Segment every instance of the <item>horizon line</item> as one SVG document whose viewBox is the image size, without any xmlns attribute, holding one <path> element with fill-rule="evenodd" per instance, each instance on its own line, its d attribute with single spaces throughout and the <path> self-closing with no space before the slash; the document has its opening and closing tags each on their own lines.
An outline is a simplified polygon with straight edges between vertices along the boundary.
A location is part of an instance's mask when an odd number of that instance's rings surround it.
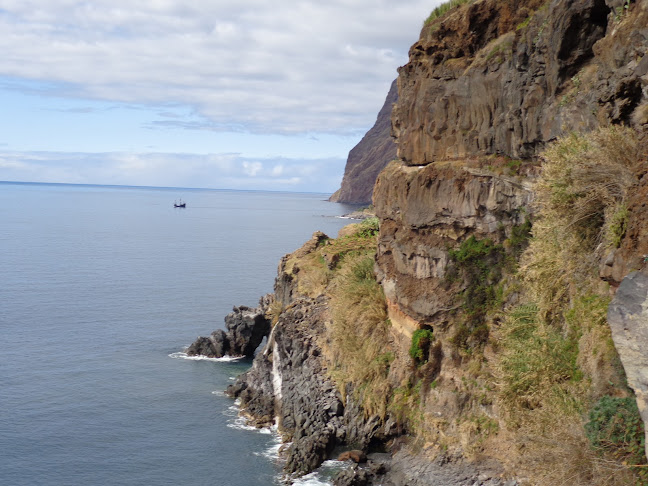
<svg viewBox="0 0 648 486">
<path fill-rule="evenodd" d="M 269 192 L 299 194 L 327 194 L 332 195 L 332 192 L 309 191 L 295 191 L 283 190 L 261 189 L 244 189 L 222 188 L 194 187 L 168 186 L 153 186 L 139 185 L 117 184 L 80 183 L 56 182 L 20 181 L 10 181 L 0 180 L 0 184 L 29 185 L 58 185 L 84 187 L 101 187 L 110 188 L 152 189 L 175 190 L 206 191 L 226 191 L 249 192 Z"/>
</svg>

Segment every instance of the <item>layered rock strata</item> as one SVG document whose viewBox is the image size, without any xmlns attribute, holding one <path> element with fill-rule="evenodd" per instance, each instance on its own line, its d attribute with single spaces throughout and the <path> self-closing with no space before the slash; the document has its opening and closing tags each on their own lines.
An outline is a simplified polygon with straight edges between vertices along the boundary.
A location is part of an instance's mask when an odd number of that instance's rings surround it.
<svg viewBox="0 0 648 486">
<path fill-rule="evenodd" d="M 462 375 L 460 357 L 450 344 L 461 330 L 455 316 L 463 304 L 456 296 L 465 290 L 467 282 L 458 283 L 447 275 L 453 269 L 448 255 L 472 236 L 505 245 L 513 229 L 533 213 L 532 182 L 542 163 L 537 157 L 550 142 L 571 132 L 584 132 L 615 123 L 632 126 L 645 141 L 648 135 L 648 1 L 625 3 L 616 0 L 536 1 L 483 0 L 469 3 L 424 26 L 419 40 L 411 47 L 409 62 L 398 71 L 399 99 L 392 112 L 392 133 L 398 144 L 398 158 L 379 175 L 372 198 L 381 224 L 376 269 L 388 299 L 390 322 L 405 339 L 421 328 L 432 329 L 440 347 L 441 364 L 435 378 L 448 383 Z M 637 268 L 646 249 L 645 156 L 637 160 L 636 185 L 628 204 L 628 229 L 619 247 L 601 260 L 601 275 L 615 288 L 630 270 Z M 427 408 L 449 422 L 462 411 L 461 399 L 438 390 L 440 402 L 453 405 Z M 487 414 L 495 416 L 497 411 L 486 407 Z"/>
<path fill-rule="evenodd" d="M 380 279 L 390 306 L 390 319 L 408 337 L 424 322 L 444 319 L 439 315 L 455 309 L 455 292 L 449 292 L 446 274 L 450 262 L 449 250 L 472 234 L 480 239 L 487 238 L 500 243 L 510 236 L 513 226 L 522 224 L 531 214 L 532 193 L 528 184 L 512 177 L 499 176 L 494 173 L 454 164 L 434 164 L 414 167 L 394 162 L 380 174 L 374 190 L 375 211 L 381 222 L 377 261 Z"/>
</svg>

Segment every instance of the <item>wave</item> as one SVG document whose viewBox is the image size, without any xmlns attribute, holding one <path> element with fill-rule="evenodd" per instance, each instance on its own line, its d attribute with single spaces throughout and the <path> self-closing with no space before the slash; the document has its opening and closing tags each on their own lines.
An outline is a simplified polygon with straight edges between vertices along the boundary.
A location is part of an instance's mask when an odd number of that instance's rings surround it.
<svg viewBox="0 0 648 486">
<path fill-rule="evenodd" d="M 228 422 L 227 427 L 239 430 L 254 431 L 258 433 L 267 435 L 276 434 L 276 426 L 268 427 L 259 427 L 253 426 L 248 424 L 248 420 L 242 415 L 238 415 Z M 233 414 L 231 409 L 239 409 L 236 407 L 230 407 L 230 413 L 226 412 L 223 414 L 227 415 L 232 416 Z"/>
<path fill-rule="evenodd" d="M 185 353 L 187 352 L 175 352 L 168 355 L 170 357 L 176 359 L 182 359 L 200 361 L 200 360 L 220 362 L 228 362 L 237 361 L 243 359 L 241 356 L 237 357 L 226 356 L 219 358 L 213 358 L 201 355 L 195 356 L 190 356 Z"/>
<path fill-rule="evenodd" d="M 333 484 L 332 479 L 337 473 L 346 468 L 348 464 L 342 461 L 332 460 L 327 460 L 315 471 L 292 481 L 292 486 L 330 486 Z"/>
</svg>

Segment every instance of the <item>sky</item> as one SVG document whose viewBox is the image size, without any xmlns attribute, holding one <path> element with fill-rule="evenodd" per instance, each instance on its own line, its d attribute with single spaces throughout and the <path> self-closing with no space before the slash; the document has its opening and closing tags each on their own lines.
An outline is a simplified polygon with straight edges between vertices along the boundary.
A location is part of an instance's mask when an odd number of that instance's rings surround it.
<svg viewBox="0 0 648 486">
<path fill-rule="evenodd" d="M 406 64 L 409 47 L 417 40 L 424 20 L 441 0 L 326 0 L 283 0 L 271 2 L 255 0 L 0 0 L 0 181 L 16 181 L 330 192 L 339 188 L 348 152 L 374 123 L 399 66 Z"/>
</svg>

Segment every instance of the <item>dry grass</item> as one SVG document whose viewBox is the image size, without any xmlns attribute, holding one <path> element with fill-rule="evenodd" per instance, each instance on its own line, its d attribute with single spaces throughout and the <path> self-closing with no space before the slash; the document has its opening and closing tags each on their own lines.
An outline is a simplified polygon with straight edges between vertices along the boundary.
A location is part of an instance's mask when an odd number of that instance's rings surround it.
<svg viewBox="0 0 648 486">
<path fill-rule="evenodd" d="M 548 410 L 535 423 L 524 430 L 525 434 L 517 445 L 522 448 L 528 461 L 527 466 L 532 484 L 539 486 L 624 486 L 635 485 L 637 479 L 631 468 L 617 461 L 609 460 L 599 455 L 591 448 L 588 440 L 585 436 L 578 417 L 566 418 L 561 416 L 559 420 Z"/>
<path fill-rule="evenodd" d="M 522 261 L 522 273 L 528 282 L 543 317 L 550 319 L 554 310 L 563 308 L 572 296 L 590 292 L 589 284 L 594 281 L 600 257 L 605 248 L 618 245 L 622 239 L 627 215 L 624 211 L 629 192 L 635 182 L 634 169 L 639 159 L 639 144 L 633 130 L 620 127 L 610 127 L 585 135 L 572 134 L 553 144 L 543 155 L 543 172 L 535 187 L 540 216 L 534 224 L 531 244 Z"/>
<path fill-rule="evenodd" d="M 346 390 L 346 384 L 352 384 L 367 414 L 384 417 L 387 411 L 387 403 L 391 393 L 391 386 L 387 379 L 390 365 L 395 356 L 389 346 L 389 325 L 384 294 L 373 273 L 374 260 L 372 255 L 353 255 L 346 258 L 343 266 L 336 277 L 330 290 L 333 321 L 329 329 L 329 342 L 325 348 L 330 359 L 334 363 L 333 376 L 341 390 Z"/>
<path fill-rule="evenodd" d="M 585 389 L 582 379 L 582 373 L 577 365 L 578 351 L 577 341 L 572 338 L 564 336 L 555 329 L 538 318 L 538 308 L 534 305 L 523 305 L 508 314 L 497 334 L 500 351 L 494 370 L 498 387 L 498 398 L 508 416 L 509 423 L 518 426 L 529 419 L 528 413 L 535 410 L 552 408 L 561 416 L 579 415 L 583 407 L 582 399 Z"/>
</svg>

